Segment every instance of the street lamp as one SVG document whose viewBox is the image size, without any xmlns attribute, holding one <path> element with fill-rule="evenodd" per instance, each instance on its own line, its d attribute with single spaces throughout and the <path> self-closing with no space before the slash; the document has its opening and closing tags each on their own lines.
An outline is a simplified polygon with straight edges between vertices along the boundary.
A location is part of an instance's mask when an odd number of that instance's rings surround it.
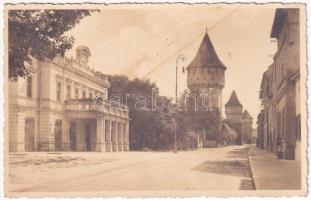
<svg viewBox="0 0 311 200">
<path fill-rule="evenodd" d="M 178 65 L 179 61 L 184 62 L 185 62 L 186 58 L 186 56 L 181 54 L 177 57 L 176 62 L 176 77 L 175 98 L 175 103 L 177 103 L 178 83 Z M 177 153 L 178 149 L 177 142 L 177 120 L 175 117 L 174 124 L 174 130 L 175 128 L 174 133 L 174 153 Z M 184 74 L 184 67 L 182 71 Z"/>
</svg>

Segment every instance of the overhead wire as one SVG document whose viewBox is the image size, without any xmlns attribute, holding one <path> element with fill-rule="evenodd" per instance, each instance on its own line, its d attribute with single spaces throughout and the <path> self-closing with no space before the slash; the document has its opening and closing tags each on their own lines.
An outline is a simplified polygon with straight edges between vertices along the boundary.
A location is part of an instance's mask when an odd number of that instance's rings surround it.
<svg viewBox="0 0 311 200">
<path fill-rule="evenodd" d="M 201 33 L 197 35 L 191 40 L 182 47 L 166 58 L 159 64 L 154 67 L 142 77 L 143 79 L 147 77 L 155 71 L 165 63 L 174 57 L 180 52 L 185 49 L 193 43 L 198 39 L 202 37 L 202 33 Z M 207 29 L 209 32 L 221 23 L 226 19 L 235 13 L 241 6 L 241 5 L 239 6 L 228 14 L 219 20 Z"/>
</svg>

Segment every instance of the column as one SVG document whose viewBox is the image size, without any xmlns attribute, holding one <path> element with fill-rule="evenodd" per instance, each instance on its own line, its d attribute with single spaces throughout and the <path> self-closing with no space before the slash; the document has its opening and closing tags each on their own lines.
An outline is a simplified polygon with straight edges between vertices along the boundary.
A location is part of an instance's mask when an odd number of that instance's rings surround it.
<svg viewBox="0 0 311 200">
<path fill-rule="evenodd" d="M 117 125 L 118 123 L 118 130 L 117 128 L 118 132 L 118 149 L 119 151 L 123 151 L 123 135 L 122 122 L 118 122 Z"/>
<path fill-rule="evenodd" d="M 85 125 L 81 120 L 77 120 L 76 129 L 76 143 L 77 141 L 76 145 L 77 151 L 85 151 L 85 138 L 84 133 Z"/>
<path fill-rule="evenodd" d="M 50 127 L 50 131 L 48 139 L 48 150 L 51 151 L 55 151 L 55 119 L 51 119 Z"/>
<path fill-rule="evenodd" d="M 99 117 L 97 118 L 96 131 L 96 151 L 99 152 L 104 152 L 106 151 L 105 147 L 104 134 L 105 134 L 104 129 L 105 131 L 104 119 L 103 117 Z"/>
<path fill-rule="evenodd" d="M 122 136 L 122 141 L 123 151 L 126 151 L 127 150 L 126 145 L 127 147 L 126 143 L 127 145 L 126 132 L 126 123 L 122 122 L 122 134 L 121 132 Z"/>
<path fill-rule="evenodd" d="M 117 138 L 118 140 L 117 133 L 117 123 L 116 121 L 112 121 L 112 149 L 114 152 L 118 152 L 118 142 Z"/>
<path fill-rule="evenodd" d="M 125 133 L 126 131 L 125 135 L 126 133 L 126 139 L 125 137 L 126 142 L 125 143 L 126 147 L 125 150 L 127 151 L 131 150 L 129 148 L 129 122 L 126 123 L 126 128 Z"/>
<path fill-rule="evenodd" d="M 106 151 L 108 152 L 112 152 L 111 136 L 111 120 L 106 120 L 104 121 L 105 123 L 105 128 L 106 144 Z"/>
<path fill-rule="evenodd" d="M 70 121 L 66 119 L 64 119 L 62 125 L 62 150 L 64 151 L 68 151 L 70 150 L 69 141 L 69 135 Z"/>
</svg>

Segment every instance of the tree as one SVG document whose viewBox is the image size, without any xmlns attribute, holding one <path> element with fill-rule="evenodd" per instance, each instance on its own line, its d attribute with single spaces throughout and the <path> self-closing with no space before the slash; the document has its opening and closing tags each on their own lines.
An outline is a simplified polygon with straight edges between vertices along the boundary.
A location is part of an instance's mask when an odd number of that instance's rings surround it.
<svg viewBox="0 0 311 200">
<path fill-rule="evenodd" d="M 118 100 L 114 97 L 120 97 L 121 103 L 125 104 L 129 107 L 130 126 L 129 130 L 130 148 L 133 150 L 141 150 L 145 148 L 156 150 L 165 150 L 173 148 L 174 136 L 172 114 L 166 109 L 162 111 L 152 111 L 151 108 L 152 89 L 155 89 L 157 92 L 157 86 L 153 83 L 148 80 L 143 80 L 137 79 L 130 80 L 125 76 L 120 76 L 116 75 L 109 78 L 111 85 L 109 91 L 109 100 Z M 137 97 L 144 96 L 146 100 L 148 110 L 144 110 L 138 109 L 135 106 L 137 102 Z M 165 97 L 159 97 L 164 99 L 166 105 L 170 100 Z M 126 99 L 126 95 L 131 95 Z"/>
<path fill-rule="evenodd" d="M 184 105 L 188 109 L 183 109 L 182 111 L 177 113 L 177 119 L 178 129 L 177 127 L 178 133 L 178 139 L 180 144 L 179 146 L 183 148 L 188 148 L 193 147 L 197 145 L 197 139 L 198 135 L 208 141 L 213 141 L 218 143 L 220 134 L 220 122 L 221 124 L 220 116 L 220 112 L 215 108 L 208 110 L 202 109 L 202 103 L 200 100 L 200 95 L 195 93 L 188 93 L 186 90 L 182 96 L 181 96 L 180 100 Z M 194 99 L 190 97 L 185 97 L 188 95 L 192 95 L 198 97 Z"/>
<path fill-rule="evenodd" d="M 20 77 L 26 77 L 29 73 L 27 66 L 31 64 L 32 57 L 40 60 L 47 59 L 52 59 L 57 55 L 64 56 L 64 53 L 72 47 L 74 41 L 73 37 L 66 36 L 63 34 L 73 28 L 83 18 L 90 15 L 96 10 L 10 10 L 8 14 L 9 42 L 9 78 L 12 80 L 16 80 Z"/>
<path fill-rule="evenodd" d="M 129 131 L 130 143 L 130 148 L 134 150 L 141 150 L 145 148 L 156 150 L 167 150 L 173 148 L 174 140 L 174 120 L 177 120 L 177 131 L 178 149 L 187 149 L 197 146 L 197 141 L 198 135 L 208 141 L 218 142 L 220 135 L 220 113 L 217 109 L 207 110 L 203 110 L 200 105 L 197 110 L 195 108 L 193 98 L 188 98 L 187 102 L 185 100 L 187 92 L 184 93 L 179 100 L 182 105 L 181 111 L 172 111 L 166 106 L 164 110 L 158 111 L 154 111 L 150 110 L 151 106 L 151 93 L 152 89 L 156 89 L 158 92 L 156 85 L 148 80 L 142 80 L 138 79 L 130 80 L 125 76 L 112 76 L 110 79 L 111 86 L 109 90 L 109 98 L 115 100 L 113 97 L 116 96 L 120 97 L 121 103 L 125 104 L 129 107 L 130 127 Z M 148 110 L 137 110 L 134 104 L 138 101 L 136 97 L 143 95 L 146 99 Z M 164 104 L 167 105 L 171 100 L 166 97 L 158 96 L 164 100 Z M 130 94 L 130 96 L 127 100 L 123 97 Z"/>
</svg>

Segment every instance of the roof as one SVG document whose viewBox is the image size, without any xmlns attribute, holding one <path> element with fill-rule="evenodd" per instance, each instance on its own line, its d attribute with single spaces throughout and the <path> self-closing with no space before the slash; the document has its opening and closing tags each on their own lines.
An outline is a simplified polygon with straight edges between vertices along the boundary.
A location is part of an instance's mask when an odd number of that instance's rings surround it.
<svg viewBox="0 0 311 200">
<path fill-rule="evenodd" d="M 239 101 L 235 91 L 233 89 L 233 91 L 228 101 L 225 105 L 226 106 L 242 106 L 242 105 Z"/>
<path fill-rule="evenodd" d="M 270 36 L 272 38 L 278 38 L 282 27 L 284 22 L 286 18 L 288 13 L 288 9 L 284 8 L 277 8 L 275 14 L 274 19 Z"/>
<path fill-rule="evenodd" d="M 196 55 L 192 61 L 189 65 L 188 68 L 197 67 L 207 67 L 211 66 L 216 67 L 220 67 L 226 69 L 225 65 L 221 62 L 216 53 L 213 45 L 209 37 L 207 31 L 203 39 Z"/>
<path fill-rule="evenodd" d="M 241 116 L 242 119 L 253 119 L 251 115 L 250 115 L 246 109 L 245 109 Z"/>
</svg>

